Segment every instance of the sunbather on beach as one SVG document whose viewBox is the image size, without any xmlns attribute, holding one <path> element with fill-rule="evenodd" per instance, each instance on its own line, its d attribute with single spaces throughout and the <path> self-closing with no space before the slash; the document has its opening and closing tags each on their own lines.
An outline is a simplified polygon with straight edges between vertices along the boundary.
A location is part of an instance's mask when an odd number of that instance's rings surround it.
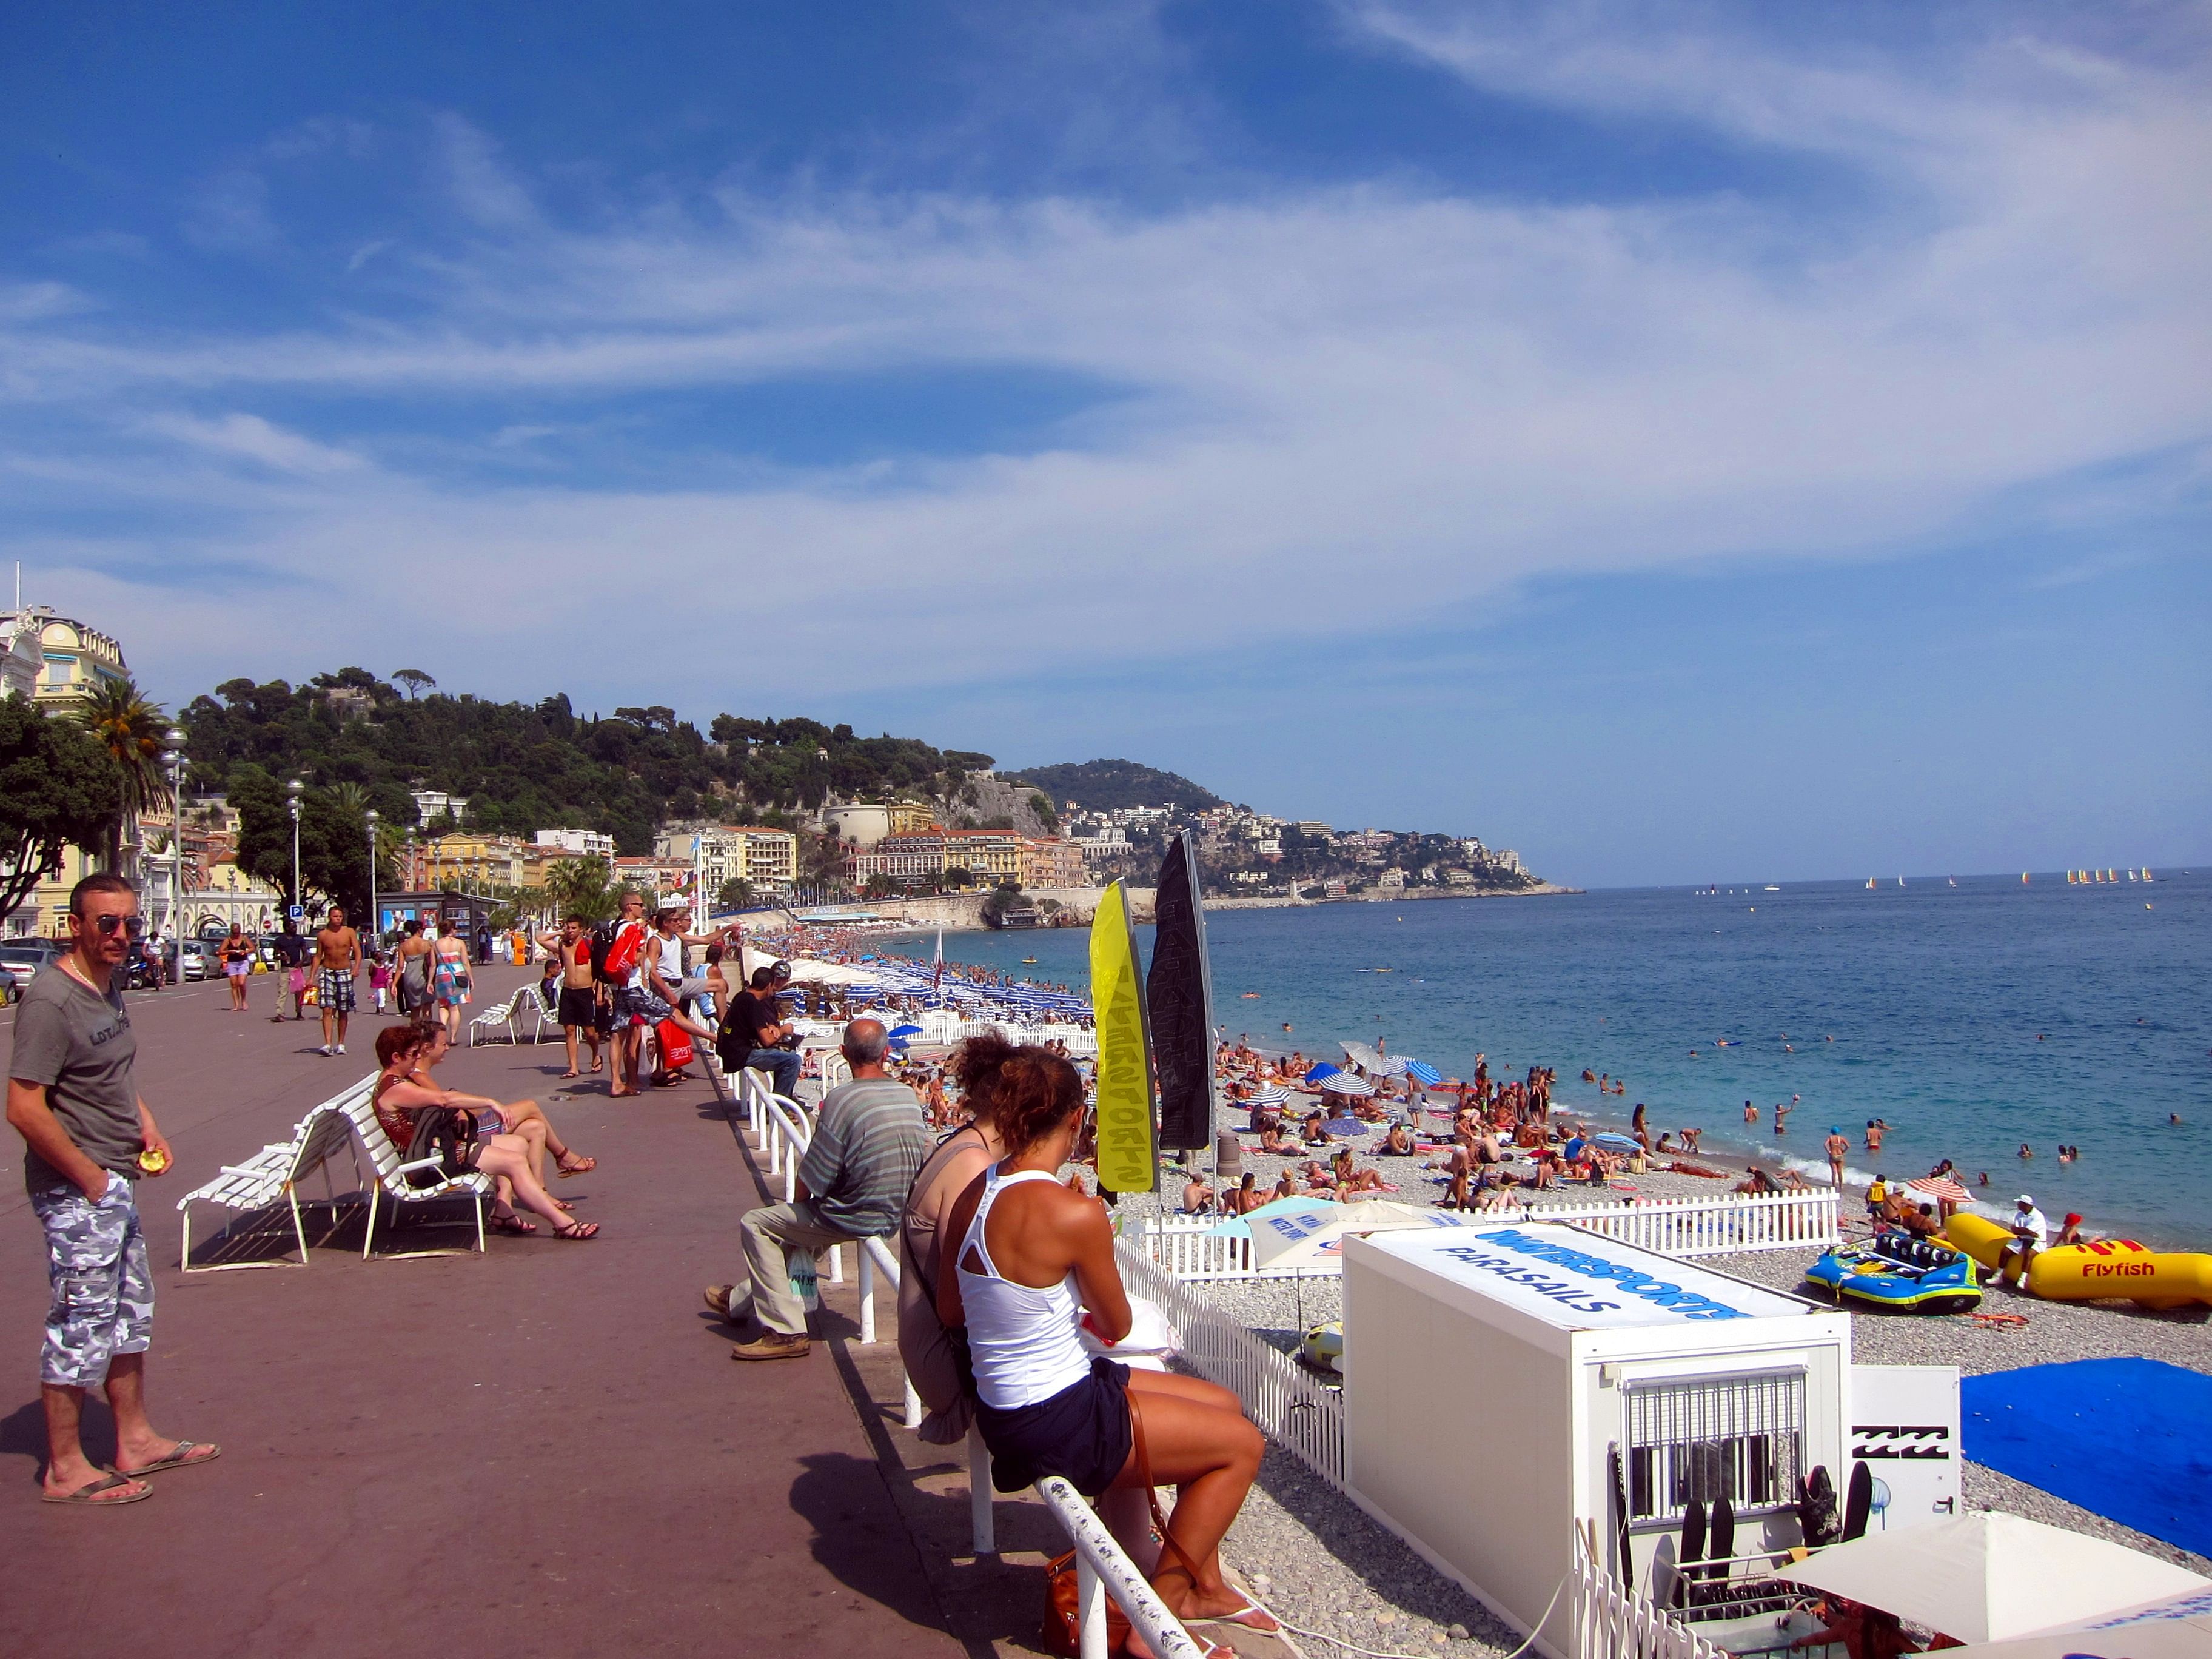
<svg viewBox="0 0 2212 1659">
<path fill-rule="evenodd" d="M 1380 1155 L 1410 1156 L 1415 1150 L 1413 1137 L 1411 1129 L 1401 1121 L 1392 1127 L 1379 1151 Z"/>
<path fill-rule="evenodd" d="M 1194 1174 L 1184 1183 L 1181 1207 L 1181 1213 L 1193 1215 L 1213 1213 L 1217 1206 L 1216 1196 L 1212 1188 L 1200 1175 Z"/>
</svg>

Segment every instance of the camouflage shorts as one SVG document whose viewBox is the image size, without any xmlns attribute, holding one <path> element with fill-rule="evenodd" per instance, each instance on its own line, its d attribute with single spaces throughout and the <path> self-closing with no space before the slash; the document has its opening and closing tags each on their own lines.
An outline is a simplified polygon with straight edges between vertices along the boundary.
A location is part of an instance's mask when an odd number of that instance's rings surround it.
<svg viewBox="0 0 2212 1659">
<path fill-rule="evenodd" d="M 41 1364 L 41 1381 L 52 1384 L 97 1389 L 105 1380 L 113 1354 L 143 1352 L 149 1346 L 155 1292 L 131 1182 L 111 1175 L 108 1192 L 95 1204 L 72 1184 L 33 1193 L 32 1206 L 44 1225 L 49 1259 L 51 1296 Z"/>
</svg>

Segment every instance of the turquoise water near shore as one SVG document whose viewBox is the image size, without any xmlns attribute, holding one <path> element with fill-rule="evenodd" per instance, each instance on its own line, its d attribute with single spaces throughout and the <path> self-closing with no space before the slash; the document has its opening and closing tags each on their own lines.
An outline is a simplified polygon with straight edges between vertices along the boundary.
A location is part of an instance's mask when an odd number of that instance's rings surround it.
<svg viewBox="0 0 2212 1659">
<path fill-rule="evenodd" d="M 1852 1169 L 1869 1170 L 1863 1125 L 1878 1116 L 1891 1126 L 1879 1170 L 1898 1178 L 1921 1176 L 1948 1156 L 1997 1204 L 2027 1191 L 2052 1218 L 2078 1209 L 2092 1228 L 2187 1248 L 2212 1248 L 2212 872 L 2175 872 L 2143 884 L 2069 887 L 2062 875 L 1912 878 L 1867 891 L 1862 883 L 1784 884 L 1784 890 L 1628 890 L 1535 898 L 1347 904 L 1208 913 L 1217 1023 L 1259 1043 L 1333 1058 L 1340 1039 L 1387 1037 L 1391 1047 L 1465 1076 L 1481 1051 L 1501 1078 L 1540 1062 L 1558 1068 L 1561 1104 L 1623 1119 L 1642 1100 L 1654 1130 L 1700 1127 L 1707 1146 L 1815 1162 L 1831 1123 L 1852 1136 Z M 946 957 L 1087 990 L 1087 933 L 1050 930 L 1015 934 L 947 934 Z M 1578 1078 L 1584 1066 L 1626 1080 L 1628 1094 L 1603 1102 Z M 1802 1096 L 1784 1137 L 1772 1134 L 1772 1106 Z M 2059 1165 L 2058 1143 L 2079 1145 L 2081 1162 Z M 1761 1109 L 1756 1132 L 1741 1121 L 1747 1097 Z"/>
</svg>

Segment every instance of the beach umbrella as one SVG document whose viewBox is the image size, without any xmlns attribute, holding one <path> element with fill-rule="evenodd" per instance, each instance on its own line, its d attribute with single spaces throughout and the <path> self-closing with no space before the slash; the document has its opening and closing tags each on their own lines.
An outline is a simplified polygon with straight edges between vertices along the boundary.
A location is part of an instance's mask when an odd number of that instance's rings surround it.
<svg viewBox="0 0 2212 1659">
<path fill-rule="evenodd" d="M 1376 1075 L 1394 1077 L 1405 1075 L 1408 1069 L 1408 1061 L 1401 1055 L 1385 1055 L 1378 1057 L 1375 1064 L 1366 1068 Z"/>
<path fill-rule="evenodd" d="M 2206 1659 L 2212 1655 L 2212 1591 L 2197 1591 L 2110 1614 L 2063 1629 L 1958 1650 L 1959 1656 L 1990 1656 L 1990 1659 L 2065 1659 L 2068 1655 L 2128 1655 L 2130 1659 Z"/>
<path fill-rule="evenodd" d="M 1365 1079 L 1346 1073 L 1340 1073 L 1322 1080 L 1324 1093 L 1335 1093 L 1349 1097 L 1367 1097 L 1376 1095 L 1376 1086 Z"/>
<path fill-rule="evenodd" d="M 2212 1581 L 2121 1545 L 2007 1514 L 1976 1512 L 1832 1545 L 1774 1572 L 1778 1577 L 1873 1606 L 1968 1644 L 2000 1641 L 2089 1620 L 2160 1599 L 2212 1589 Z M 2123 1643 L 2107 1648 L 2075 1647 L 2069 1652 L 2133 1654 Z"/>
<path fill-rule="evenodd" d="M 1308 1083 L 1313 1083 L 1341 1074 L 1339 1068 L 1324 1061 L 1316 1065 L 1304 1074 L 1302 1080 Z"/>
<path fill-rule="evenodd" d="M 1274 1219 L 1252 1228 L 1254 1267 L 1261 1268 L 1303 1268 L 1320 1273 L 1340 1270 L 1343 1237 L 1379 1231 L 1461 1224 L 1457 1218 L 1449 1212 L 1379 1200 L 1329 1204 L 1306 1215 Z M 1258 1220 L 1262 1212 L 1255 1211 L 1249 1219 Z"/>
<path fill-rule="evenodd" d="M 1607 1132 L 1591 1137 L 1595 1143 L 1608 1149 L 1633 1152 L 1641 1150 L 1641 1145 L 1632 1137 L 1619 1133 Z"/>
<path fill-rule="evenodd" d="M 1382 1057 L 1370 1045 L 1359 1041 L 1344 1041 L 1340 1045 L 1353 1064 L 1367 1070 L 1374 1070 L 1381 1065 Z"/>
<path fill-rule="evenodd" d="M 1282 1104 L 1291 1098 L 1291 1091 L 1279 1084 L 1271 1084 L 1263 1087 L 1249 1098 L 1249 1103 L 1256 1106 Z"/>
<path fill-rule="evenodd" d="M 1404 1060 L 1404 1072 L 1424 1085 L 1432 1087 L 1441 1085 L 1443 1079 L 1443 1074 L 1439 1069 L 1425 1062 L 1408 1058 Z"/>
<path fill-rule="evenodd" d="M 923 1027 L 908 1024 L 898 1026 L 889 1032 L 887 1036 L 895 1040 L 907 1038 L 925 1034 Z"/>
<path fill-rule="evenodd" d="M 1954 1178 L 1945 1176 L 1912 1179 L 1905 1183 L 1907 1188 L 1946 1202 L 1962 1205 L 1972 1202 L 1972 1195 L 1965 1187 Z"/>
<path fill-rule="evenodd" d="M 1357 1118 L 1346 1117 L 1337 1117 L 1326 1120 L 1322 1126 L 1327 1133 L 1343 1138 L 1351 1138 L 1364 1135 L 1368 1127 Z"/>
</svg>

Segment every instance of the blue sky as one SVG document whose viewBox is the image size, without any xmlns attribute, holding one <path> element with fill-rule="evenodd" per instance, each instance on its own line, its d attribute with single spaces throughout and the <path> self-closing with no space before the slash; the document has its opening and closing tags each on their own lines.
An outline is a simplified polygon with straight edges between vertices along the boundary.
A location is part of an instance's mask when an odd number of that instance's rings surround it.
<svg viewBox="0 0 2212 1659">
<path fill-rule="evenodd" d="M 848 720 L 1028 763 L 1127 754 L 1281 813 L 1476 833 L 1581 884 L 2199 861 L 2212 855 L 2212 586 L 2206 465 L 2212 430 L 2212 15 L 2201 6 L 1268 4 L 524 7 L 60 9 L 26 15 L 0 67 L 0 530 L 33 597 L 114 629 L 151 690 L 177 701 L 228 677 L 422 665 L 452 690 Z"/>
</svg>

